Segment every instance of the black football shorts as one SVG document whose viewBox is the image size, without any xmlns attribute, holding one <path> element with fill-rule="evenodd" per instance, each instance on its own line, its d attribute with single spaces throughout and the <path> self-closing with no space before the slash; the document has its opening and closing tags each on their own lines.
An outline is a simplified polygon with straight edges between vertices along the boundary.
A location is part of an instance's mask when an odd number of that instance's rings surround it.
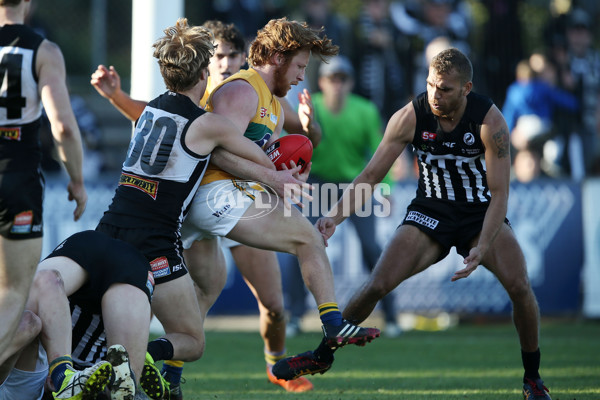
<svg viewBox="0 0 600 400">
<path fill-rule="evenodd" d="M 443 259 L 449 252 L 452 247 L 456 247 L 457 253 L 467 257 L 472 247 L 472 242 L 481 231 L 488 206 L 488 203 L 457 203 L 450 201 L 435 199 L 427 199 L 415 198 L 407 208 L 407 213 L 401 225 L 413 225 L 441 244 L 445 250 L 438 260 Z M 504 222 L 510 226 L 508 219 Z"/>
</svg>

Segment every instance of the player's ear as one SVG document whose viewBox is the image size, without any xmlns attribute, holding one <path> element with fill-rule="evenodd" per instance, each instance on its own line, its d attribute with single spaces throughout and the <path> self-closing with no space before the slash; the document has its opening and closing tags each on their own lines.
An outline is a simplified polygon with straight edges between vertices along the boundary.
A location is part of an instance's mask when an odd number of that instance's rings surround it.
<svg viewBox="0 0 600 400">
<path fill-rule="evenodd" d="M 285 60 L 282 54 L 278 52 L 274 54 L 272 60 L 274 65 L 278 67 L 282 65 L 284 65 L 283 64 Z"/>
<path fill-rule="evenodd" d="M 463 96 L 466 96 L 471 92 L 473 84 L 472 81 L 468 81 L 463 87 Z"/>
</svg>

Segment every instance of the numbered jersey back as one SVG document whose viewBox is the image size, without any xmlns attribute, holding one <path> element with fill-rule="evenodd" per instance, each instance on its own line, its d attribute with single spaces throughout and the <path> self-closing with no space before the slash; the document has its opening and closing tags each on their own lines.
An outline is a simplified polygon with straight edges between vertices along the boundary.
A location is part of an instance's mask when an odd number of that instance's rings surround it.
<svg viewBox="0 0 600 400">
<path fill-rule="evenodd" d="M 37 52 L 43 38 L 28 27 L 21 25 L 5 25 L 0 30 L 0 75 L 2 79 L 0 89 L 0 125 L 4 126 L 23 125 L 34 121 L 41 117 L 42 108 L 37 83 L 38 78 L 35 72 L 35 63 Z"/>
<path fill-rule="evenodd" d="M 150 102 L 137 122 L 113 201 L 101 222 L 117 226 L 132 228 L 155 228 L 176 231 L 183 219 L 209 162 L 210 155 L 199 155 L 190 150 L 185 144 L 185 137 L 192 122 L 205 113 L 186 96 L 168 91 Z"/>
</svg>

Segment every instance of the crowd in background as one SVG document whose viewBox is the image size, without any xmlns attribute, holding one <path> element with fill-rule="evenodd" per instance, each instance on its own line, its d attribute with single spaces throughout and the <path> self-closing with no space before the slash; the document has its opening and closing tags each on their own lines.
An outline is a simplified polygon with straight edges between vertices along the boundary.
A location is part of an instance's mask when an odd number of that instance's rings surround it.
<svg viewBox="0 0 600 400">
<path fill-rule="evenodd" d="M 488 21 L 484 26 L 482 39 L 475 36 L 471 2 L 464 0 L 361 0 L 359 14 L 351 20 L 336 10 L 332 0 L 305 0 L 294 10 L 286 10 L 283 2 L 264 2 L 248 0 L 211 1 L 211 17 L 234 22 L 250 37 L 266 18 L 281 14 L 306 22 L 315 27 L 325 27 L 323 33 L 340 46 L 341 53 L 352 61 L 356 74 L 354 92 L 375 102 L 384 122 L 409 99 L 424 91 L 429 59 L 446 47 L 455 47 L 472 57 L 476 76 L 474 91 L 490 96 L 504 113 L 511 130 L 515 179 L 524 182 L 540 177 L 572 178 L 576 180 L 600 174 L 600 52 L 594 47 L 593 22 L 596 11 L 589 1 L 571 2 L 570 9 L 556 15 L 545 23 L 543 46 L 530 54 L 525 53 L 522 43 L 523 30 L 519 23 L 519 1 L 489 0 L 479 2 L 487 9 Z M 320 59 L 313 58 L 308 68 L 306 80 L 301 85 L 316 93 Z M 406 160 L 394 171 L 397 179 L 411 178 L 414 172 L 411 160 Z M 474 40 L 483 40 L 483 50 L 477 54 L 472 51 Z M 524 78 L 516 71 L 529 69 L 528 78 Z"/>
<path fill-rule="evenodd" d="M 577 0 L 562 2 L 546 1 L 552 10 L 544 24 L 543 41 L 534 51 L 526 50 L 524 44 L 525 29 L 520 14 L 525 0 L 357 0 L 344 3 L 348 7 L 355 7 L 355 13 L 342 13 L 340 3 L 334 0 L 307 0 L 299 2 L 275 0 L 214 0 L 201 3 L 201 18 L 233 22 L 249 39 L 271 18 L 286 16 L 319 28 L 340 47 L 340 52 L 351 60 L 355 73 L 354 93 L 367 98 L 377 105 L 384 123 L 407 101 L 424 91 L 429 59 L 443 48 L 456 47 L 469 56 L 474 64 L 474 91 L 490 96 L 505 114 L 512 137 L 513 176 L 517 181 L 527 182 L 540 177 L 571 178 L 578 181 L 586 177 L 600 175 L 600 53 L 593 23 L 600 14 L 600 8 L 595 1 Z M 305 81 L 287 96 L 293 105 L 298 91 L 306 88 L 312 93 L 318 92 L 318 70 L 321 60 L 313 56 L 307 69 Z M 416 167 L 408 152 L 394 169 L 394 179 L 414 179 Z M 477 29 L 474 22 L 475 7 L 484 8 L 488 20 Z M 97 150 L 99 140 L 96 128 L 88 127 L 83 132 L 90 132 L 90 150 Z M 96 168 L 102 168 L 102 162 L 96 151 Z M 568 4 L 566 8 L 558 9 L 557 3 Z M 188 15 L 193 21 L 196 15 Z"/>
</svg>

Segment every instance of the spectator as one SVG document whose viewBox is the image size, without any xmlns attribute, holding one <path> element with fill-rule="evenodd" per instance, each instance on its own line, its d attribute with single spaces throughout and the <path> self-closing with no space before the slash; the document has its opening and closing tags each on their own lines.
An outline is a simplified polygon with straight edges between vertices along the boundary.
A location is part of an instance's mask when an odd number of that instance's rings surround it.
<svg viewBox="0 0 600 400">
<path fill-rule="evenodd" d="M 426 56 L 428 46 L 439 38 L 444 37 L 455 47 L 467 54 L 471 51 L 468 41 L 471 28 L 470 19 L 470 10 L 465 6 L 463 1 L 447 0 L 425 0 L 417 2 L 413 1 L 403 2 L 396 1 L 391 4 L 390 11 L 392 20 L 397 28 L 405 35 L 410 38 L 410 54 L 412 54 L 407 72 L 411 76 L 409 89 L 412 96 L 421 92 L 424 79 L 420 79 L 420 74 L 427 76 L 428 68 L 428 61 L 432 56 Z M 444 50 L 446 46 L 438 50 Z"/>
<path fill-rule="evenodd" d="M 386 122 L 393 113 L 403 105 L 409 93 L 408 72 L 404 65 L 408 55 L 408 38 L 396 28 L 390 16 L 389 0 L 363 0 L 362 8 L 355 25 L 355 52 L 354 65 L 356 69 L 356 92 L 375 103 Z"/>
<path fill-rule="evenodd" d="M 324 35 L 340 48 L 340 53 L 345 54 L 351 57 L 354 46 L 352 42 L 352 28 L 349 20 L 332 9 L 331 0 L 307 0 L 302 3 L 300 11 L 293 19 L 306 22 L 311 28 L 318 30 L 323 29 L 320 35 Z M 305 81 L 300 84 L 308 88 L 310 92 L 314 92 L 318 90 L 318 71 L 321 61 L 318 57 L 313 57 L 309 62 L 305 75 Z M 291 90 L 295 94 L 302 89 Z"/>
<path fill-rule="evenodd" d="M 565 170 L 570 171 L 572 177 L 578 180 L 590 174 L 593 164 L 599 159 L 598 136 L 600 129 L 600 103 L 598 99 L 600 95 L 600 52 L 593 47 L 591 28 L 592 20 L 587 12 L 582 9 L 575 9 L 568 15 L 566 31 L 567 55 L 567 69 L 571 75 L 571 79 L 561 83 L 567 88 L 572 83 L 571 89 L 579 101 L 580 105 L 579 112 L 571 116 L 568 124 L 571 128 L 571 132 L 563 132 L 568 136 L 564 148 L 562 165 Z"/>
<path fill-rule="evenodd" d="M 486 88 L 485 90 L 497 105 L 503 104 L 506 93 L 506 89 L 514 79 L 514 69 L 516 65 L 523 57 L 522 34 L 519 16 L 522 0 L 486 0 L 482 2 L 489 16 L 488 21 L 484 27 L 482 53 L 479 62 L 482 68 L 482 81 Z"/>
<path fill-rule="evenodd" d="M 577 109 L 577 99 L 569 93 L 556 87 L 551 83 L 555 81 L 555 71 L 553 66 L 547 62 L 546 58 L 540 54 L 534 54 L 530 58 L 520 61 L 516 69 L 516 81 L 509 86 L 502 111 L 506 119 L 508 128 L 511 133 L 511 143 L 516 152 L 514 160 L 515 171 L 519 180 L 531 180 L 543 172 L 554 176 L 553 160 L 547 160 L 542 164 L 544 143 L 553 136 L 553 112 L 555 108 L 563 108 L 573 111 Z M 528 170 L 527 166 L 531 166 L 533 170 L 528 173 L 523 173 L 523 169 Z M 517 157 L 519 151 L 527 152 Z M 537 73 L 533 70 L 532 65 L 536 65 Z"/>
</svg>

